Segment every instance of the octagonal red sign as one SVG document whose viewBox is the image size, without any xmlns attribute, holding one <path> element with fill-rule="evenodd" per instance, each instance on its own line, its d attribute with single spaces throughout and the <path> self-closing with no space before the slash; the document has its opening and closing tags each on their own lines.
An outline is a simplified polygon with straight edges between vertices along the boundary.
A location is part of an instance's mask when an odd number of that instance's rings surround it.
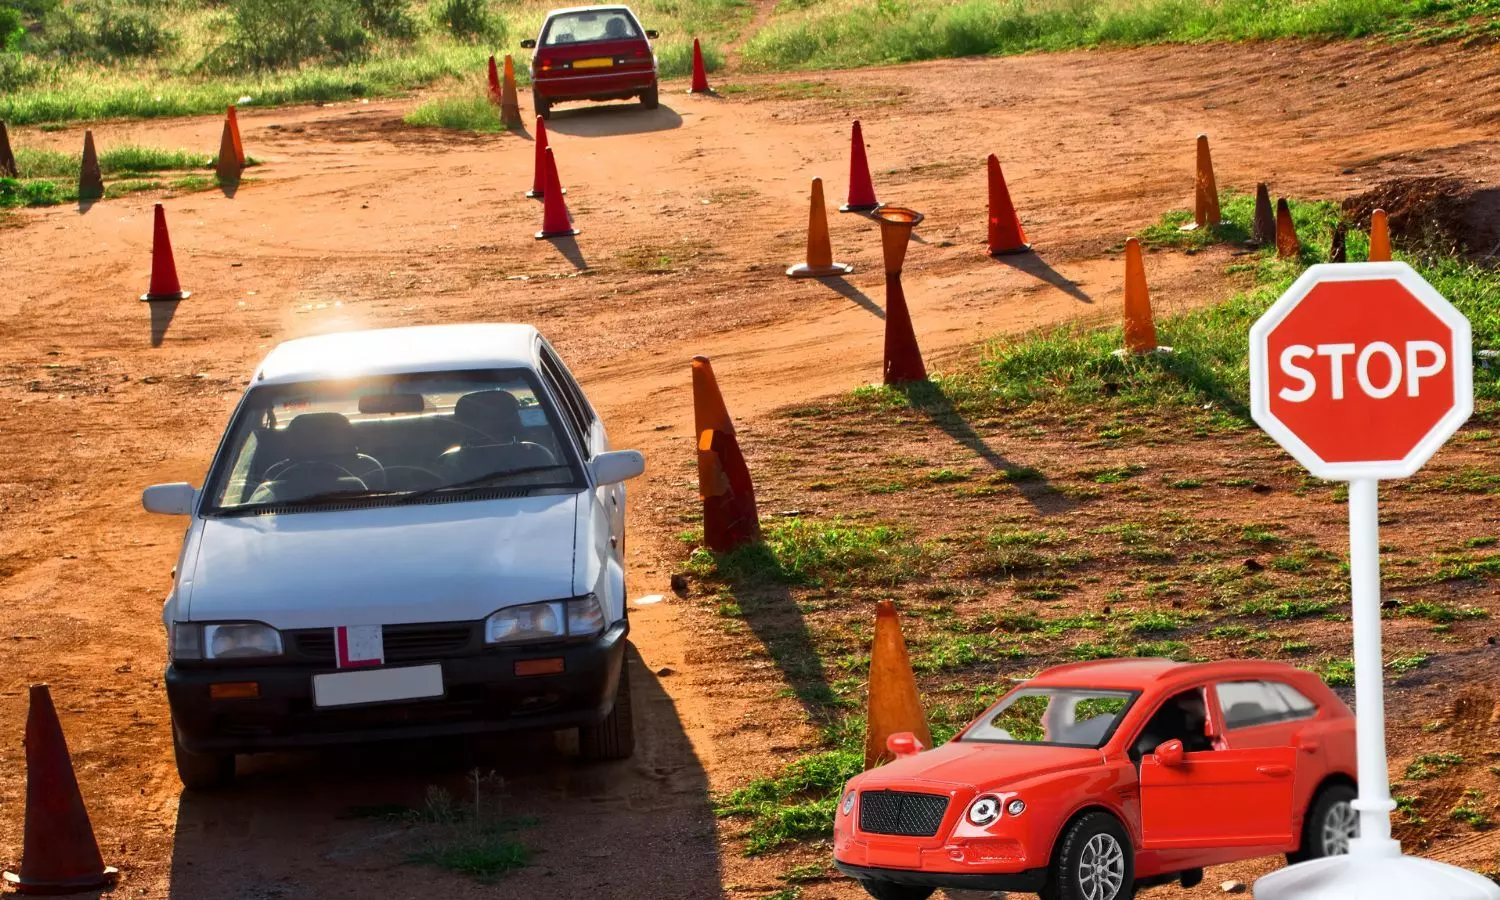
<svg viewBox="0 0 1500 900">
<path fill-rule="evenodd" d="M 1405 263 L 1313 265 L 1252 328 L 1250 353 L 1252 415 L 1259 424 L 1316 476 L 1332 479 L 1405 477 L 1415 472 L 1468 417 L 1472 409 L 1472 354 L 1469 322 Z"/>
</svg>

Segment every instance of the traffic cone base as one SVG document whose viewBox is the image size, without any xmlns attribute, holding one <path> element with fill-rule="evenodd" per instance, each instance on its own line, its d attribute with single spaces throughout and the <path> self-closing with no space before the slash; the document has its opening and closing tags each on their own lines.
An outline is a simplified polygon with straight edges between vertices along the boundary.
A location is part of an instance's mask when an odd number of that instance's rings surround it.
<svg viewBox="0 0 1500 900">
<path fill-rule="evenodd" d="M 155 294 L 149 292 L 140 296 L 139 300 L 143 302 L 174 301 L 180 301 L 188 298 L 192 295 L 190 291 L 179 291 L 173 293 Z"/>
<path fill-rule="evenodd" d="M 883 208 L 886 204 L 877 202 L 872 204 L 866 204 L 852 205 L 847 203 L 837 208 L 841 212 L 852 212 L 861 213 L 872 212 Z"/>
<path fill-rule="evenodd" d="M 841 276 L 853 273 L 853 264 L 834 263 L 824 266 L 812 266 L 806 263 L 802 263 L 787 269 L 786 274 L 794 278 L 815 278 Z"/>
<path fill-rule="evenodd" d="M 867 717 L 867 732 L 865 746 L 865 770 L 870 769 L 892 757 L 886 743 L 891 734 L 911 732 L 924 748 L 932 748 L 933 742 L 896 610 L 892 601 L 883 599 L 877 603 L 875 630 L 871 648 L 868 684 Z"/>
<path fill-rule="evenodd" d="M 814 178 L 812 182 L 806 261 L 786 270 L 787 276 L 795 278 L 816 278 L 847 275 L 853 271 L 853 265 L 836 262 L 832 258 L 831 242 L 828 229 L 823 187 L 821 178 Z"/>
<path fill-rule="evenodd" d="M 83 876 L 75 879 L 48 879 L 44 880 L 28 879 L 21 874 L 8 871 L 3 872 L 4 881 L 14 886 L 16 892 L 21 894 L 42 895 L 63 895 L 87 891 L 113 885 L 118 878 L 118 868 L 105 866 L 98 875 Z"/>
<path fill-rule="evenodd" d="M 1032 251 L 1032 246 L 1029 244 L 1021 244 L 1014 247 L 1003 249 L 989 251 L 990 257 L 997 257 L 1027 253 Z"/>
</svg>

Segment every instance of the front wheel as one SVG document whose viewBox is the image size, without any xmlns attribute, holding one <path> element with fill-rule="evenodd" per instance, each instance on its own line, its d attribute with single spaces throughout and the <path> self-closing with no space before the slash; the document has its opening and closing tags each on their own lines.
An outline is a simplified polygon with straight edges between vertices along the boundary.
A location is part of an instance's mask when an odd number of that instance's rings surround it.
<svg viewBox="0 0 1500 900">
<path fill-rule="evenodd" d="M 533 91 L 533 104 L 536 115 L 543 119 L 549 119 L 551 112 L 551 104 L 534 86 Z"/>
<path fill-rule="evenodd" d="M 869 895 L 877 900 L 927 900 L 935 891 L 934 887 L 899 884 L 894 882 L 875 880 L 861 881 L 861 885 Z"/>
<path fill-rule="evenodd" d="M 1059 839 L 1046 884 L 1040 895 L 1043 900 L 1130 900 L 1134 894 L 1134 872 L 1131 842 L 1123 827 L 1113 816 L 1099 811 L 1083 815 L 1070 825 Z"/>
<path fill-rule="evenodd" d="M 581 757 L 590 761 L 621 760 L 634 755 L 634 736 L 629 677 L 631 649 L 627 644 L 621 667 L 614 705 L 609 715 L 597 725 L 579 727 L 579 748 Z"/>
<path fill-rule="evenodd" d="M 641 92 L 640 99 L 642 106 L 645 110 L 656 110 L 659 106 L 659 90 L 658 85 L 653 84 L 651 87 Z"/>
<path fill-rule="evenodd" d="M 235 775 L 236 761 L 234 754 L 209 754 L 192 752 L 184 748 L 174 733 L 173 738 L 174 759 L 179 778 L 184 787 L 189 790 L 209 790 L 222 787 L 232 781 Z"/>
<path fill-rule="evenodd" d="M 1300 847 L 1296 852 L 1287 855 L 1288 862 L 1293 864 L 1319 858 L 1348 854 L 1350 840 L 1359 836 L 1359 818 L 1351 803 L 1357 796 L 1356 789 L 1344 784 L 1333 784 L 1320 791 L 1305 817 Z"/>
</svg>

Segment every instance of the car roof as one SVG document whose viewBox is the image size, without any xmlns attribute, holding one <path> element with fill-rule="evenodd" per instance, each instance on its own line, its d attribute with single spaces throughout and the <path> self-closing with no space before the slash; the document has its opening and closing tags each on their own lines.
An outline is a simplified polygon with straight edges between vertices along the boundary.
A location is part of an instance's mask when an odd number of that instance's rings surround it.
<svg viewBox="0 0 1500 900">
<path fill-rule="evenodd" d="M 1130 658 L 1092 661 L 1066 664 L 1048 669 L 1028 681 L 1025 686 L 1048 687 L 1080 687 L 1146 691 L 1158 686 L 1171 686 L 1181 682 L 1268 677 L 1299 682 L 1308 673 L 1284 663 L 1265 660 L 1230 660 L 1199 663 L 1186 663 L 1157 658 Z"/>
<path fill-rule="evenodd" d="M 630 13 L 634 17 L 634 13 L 626 4 L 607 4 L 603 5 L 579 6 L 553 9 L 548 12 L 546 18 L 550 19 L 560 15 L 582 12 L 597 12 L 623 10 Z"/>
<path fill-rule="evenodd" d="M 432 325 L 355 331 L 298 338 L 280 344 L 262 361 L 252 380 L 252 385 L 279 384 L 374 375 L 503 368 L 534 368 L 534 355 L 539 333 L 532 325 L 481 323 L 477 324 Z"/>
</svg>

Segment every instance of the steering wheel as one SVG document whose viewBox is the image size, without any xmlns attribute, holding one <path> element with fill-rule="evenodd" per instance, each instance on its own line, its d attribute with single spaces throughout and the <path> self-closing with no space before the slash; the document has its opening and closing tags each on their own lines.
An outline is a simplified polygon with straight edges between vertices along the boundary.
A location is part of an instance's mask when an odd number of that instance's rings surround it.
<svg viewBox="0 0 1500 900">
<path fill-rule="evenodd" d="M 308 460 L 297 462 L 285 460 L 269 468 L 263 477 L 263 482 L 275 480 L 282 480 L 289 473 L 301 468 L 320 468 L 331 469 L 343 476 L 359 481 L 364 485 L 364 481 L 345 468 L 334 463 L 324 460 Z M 276 479 L 271 477 L 271 469 L 276 469 Z"/>
<path fill-rule="evenodd" d="M 339 465 L 325 460 L 311 460 L 297 461 L 291 458 L 283 459 L 270 465 L 261 476 L 261 482 L 276 481 L 287 472 L 299 467 L 308 466 L 327 466 L 338 470 L 346 476 L 360 480 L 370 486 L 370 476 L 378 473 L 379 481 L 375 489 L 384 489 L 386 485 L 385 467 L 375 458 L 366 454 L 358 453 L 355 458 L 370 463 L 373 467 L 358 475 Z"/>
</svg>

